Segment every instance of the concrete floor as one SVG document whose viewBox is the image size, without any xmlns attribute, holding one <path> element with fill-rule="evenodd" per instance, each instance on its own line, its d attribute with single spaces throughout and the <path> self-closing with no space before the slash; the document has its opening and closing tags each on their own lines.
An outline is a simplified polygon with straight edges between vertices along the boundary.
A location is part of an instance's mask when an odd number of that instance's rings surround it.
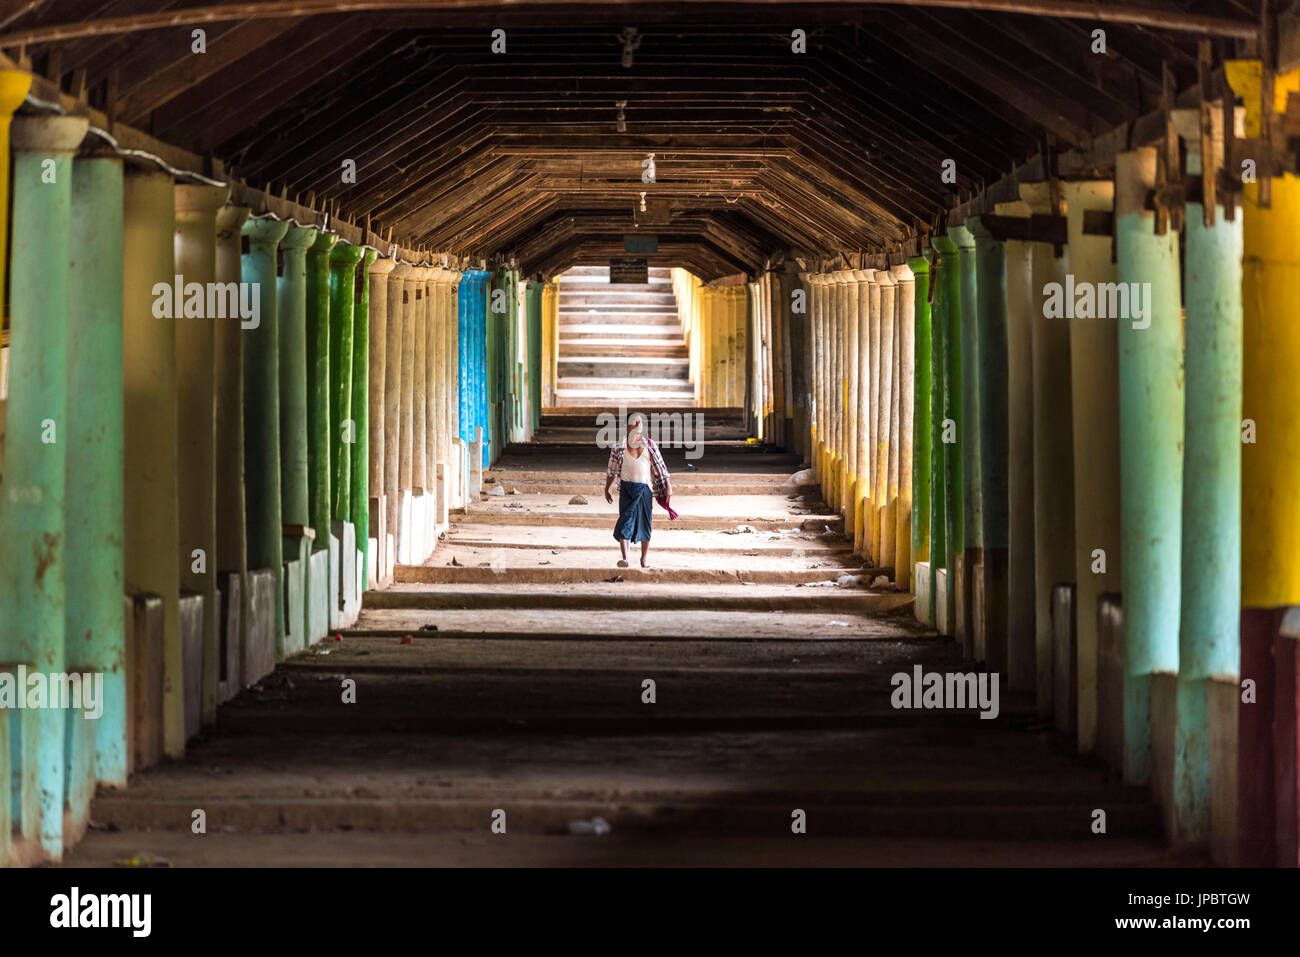
<svg viewBox="0 0 1300 957">
<path fill-rule="evenodd" d="M 520 493 L 474 503 L 423 569 L 403 569 L 400 584 L 370 595 L 356 628 L 282 664 L 273 675 L 223 708 L 217 726 L 191 745 L 187 757 L 137 774 L 124 792 L 102 791 L 91 810 L 95 828 L 65 861 L 72 866 L 101 866 L 143 852 L 182 866 L 880 865 L 1166 866 L 1204 863 L 1165 850 L 1155 810 L 1143 789 L 1123 787 L 1098 763 L 1081 758 L 1035 719 L 1030 698 L 1003 690 L 997 720 L 981 720 L 975 711 L 897 711 L 889 703 L 894 672 L 974 670 L 951 643 L 913 620 L 909 596 L 881 581 L 822 526 L 840 522 L 804 489 L 783 484 L 799 463 L 746 473 L 745 460 L 768 468 L 782 457 L 734 447 L 701 457 L 689 480 L 738 492 L 675 496 L 676 524 L 656 508 L 652 575 L 614 567 L 613 510 L 598 498 L 604 474 L 582 473 L 591 452 L 561 444 L 509 451 L 493 477 Z M 570 835 L 570 823 L 599 816 L 613 829 L 604 836 Z M 546 488 L 568 482 L 592 504 L 576 507 Z M 1106 835 L 1089 830 L 1096 808 L 1107 811 Z M 843 574 L 866 575 L 850 587 L 821 584 Z M 727 535 L 759 515 L 770 528 Z M 190 832 L 195 809 L 206 814 L 207 834 Z M 806 814 L 807 834 L 791 833 L 794 811 Z M 505 811 L 506 834 L 489 830 L 496 811 Z M 656 703 L 643 703 L 645 681 L 654 681 Z M 347 681 L 355 682 L 356 703 L 342 702 Z"/>
</svg>

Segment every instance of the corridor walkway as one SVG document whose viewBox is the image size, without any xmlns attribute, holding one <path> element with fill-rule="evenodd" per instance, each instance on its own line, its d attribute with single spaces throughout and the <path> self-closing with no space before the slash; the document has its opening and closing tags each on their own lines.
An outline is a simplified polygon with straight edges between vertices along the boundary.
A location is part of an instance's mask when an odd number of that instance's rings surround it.
<svg viewBox="0 0 1300 957">
<path fill-rule="evenodd" d="M 96 828 L 65 860 L 71 865 L 105 865 L 139 853 L 191 865 L 821 864 L 842 865 L 1055 864 L 1134 866 L 1199 862 L 1164 849 L 1157 814 L 1144 788 L 1125 788 L 1039 725 L 1030 695 L 1001 693 L 999 717 L 982 721 L 975 712 L 908 712 L 890 707 L 890 676 L 896 672 L 975 670 L 953 643 L 913 619 L 911 596 L 890 584 L 891 569 L 862 569 L 812 484 L 792 484 L 796 457 L 729 439 L 713 440 L 687 470 L 682 448 L 664 451 L 675 480 L 676 523 L 657 510 L 650 571 L 614 568 L 613 510 L 601 497 L 605 451 L 571 440 L 579 430 L 572 415 L 544 417 L 537 444 L 511 447 L 485 479 L 487 494 L 454 519 L 447 539 L 422 567 L 398 566 L 393 587 L 368 594 L 356 628 L 282 663 L 272 675 L 222 708 L 215 728 L 191 745 L 184 760 L 144 771 L 122 792 L 102 792 L 91 809 Z M 612 829 L 601 836 L 572 836 L 569 823 L 599 817 Z M 1107 835 L 1090 833 L 1093 808 L 1106 809 Z M 356 704 L 341 703 L 342 680 L 356 681 Z M 190 832 L 195 808 L 206 812 L 207 834 Z M 862 576 L 863 588 L 826 585 L 843 575 Z M 806 835 L 791 833 L 794 810 L 806 812 Z M 496 810 L 505 811 L 506 834 L 491 831 Z M 645 681 L 654 681 L 654 704 L 643 702 Z"/>
</svg>

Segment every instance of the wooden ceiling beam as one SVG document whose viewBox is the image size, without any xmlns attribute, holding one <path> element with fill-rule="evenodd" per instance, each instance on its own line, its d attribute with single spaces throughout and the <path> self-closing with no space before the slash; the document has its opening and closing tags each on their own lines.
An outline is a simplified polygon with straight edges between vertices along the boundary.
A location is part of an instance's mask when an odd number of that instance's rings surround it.
<svg viewBox="0 0 1300 957">
<path fill-rule="evenodd" d="M 503 4 L 498 0 L 488 5 L 482 0 L 263 0 L 259 2 L 227 3 L 31 27 L 0 33 L 0 47 L 57 42 L 81 38 L 241 20 L 326 15 L 360 11 L 473 10 L 489 5 L 496 8 L 528 5 L 520 0 Z M 1203 35 L 1252 39 L 1258 36 L 1258 23 L 1241 18 L 1206 15 L 1125 3 L 1101 3 L 1088 0 L 841 0 L 845 5 L 864 6 L 886 2 L 894 6 L 978 10 L 1124 24 Z M 590 0 L 544 0 L 549 7 L 579 9 Z M 679 6 L 727 7 L 725 0 L 682 0 Z M 632 9 L 642 5 L 642 0 L 605 0 L 605 5 Z M 812 2 L 826 6 L 835 5 L 827 0 L 767 0 L 794 5 Z M 750 4 L 755 0 L 736 0 Z"/>
</svg>

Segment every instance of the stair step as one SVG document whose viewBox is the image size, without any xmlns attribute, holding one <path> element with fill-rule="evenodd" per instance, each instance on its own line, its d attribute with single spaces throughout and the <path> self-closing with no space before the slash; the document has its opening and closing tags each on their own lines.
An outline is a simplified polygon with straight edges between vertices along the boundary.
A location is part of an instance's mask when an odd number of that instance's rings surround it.
<svg viewBox="0 0 1300 957">
<path fill-rule="evenodd" d="M 669 325 L 655 325 L 651 324 L 630 326 L 598 322 L 569 322 L 560 324 L 559 329 L 561 336 L 566 338 L 581 335 L 636 338 L 651 337 L 666 339 L 673 339 L 683 342 L 682 331 L 676 322 Z"/>
</svg>

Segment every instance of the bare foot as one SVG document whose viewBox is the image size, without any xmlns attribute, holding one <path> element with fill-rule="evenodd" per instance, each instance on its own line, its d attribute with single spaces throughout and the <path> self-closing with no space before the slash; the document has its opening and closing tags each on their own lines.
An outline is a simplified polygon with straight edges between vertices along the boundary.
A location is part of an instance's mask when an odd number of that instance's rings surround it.
<svg viewBox="0 0 1300 957">
<path fill-rule="evenodd" d="M 619 559 L 617 563 L 617 567 L 622 568 L 627 568 L 628 564 L 627 560 L 623 559 Z"/>
<path fill-rule="evenodd" d="M 647 559 L 643 558 L 640 563 L 642 568 L 649 568 L 650 566 Z"/>
</svg>

